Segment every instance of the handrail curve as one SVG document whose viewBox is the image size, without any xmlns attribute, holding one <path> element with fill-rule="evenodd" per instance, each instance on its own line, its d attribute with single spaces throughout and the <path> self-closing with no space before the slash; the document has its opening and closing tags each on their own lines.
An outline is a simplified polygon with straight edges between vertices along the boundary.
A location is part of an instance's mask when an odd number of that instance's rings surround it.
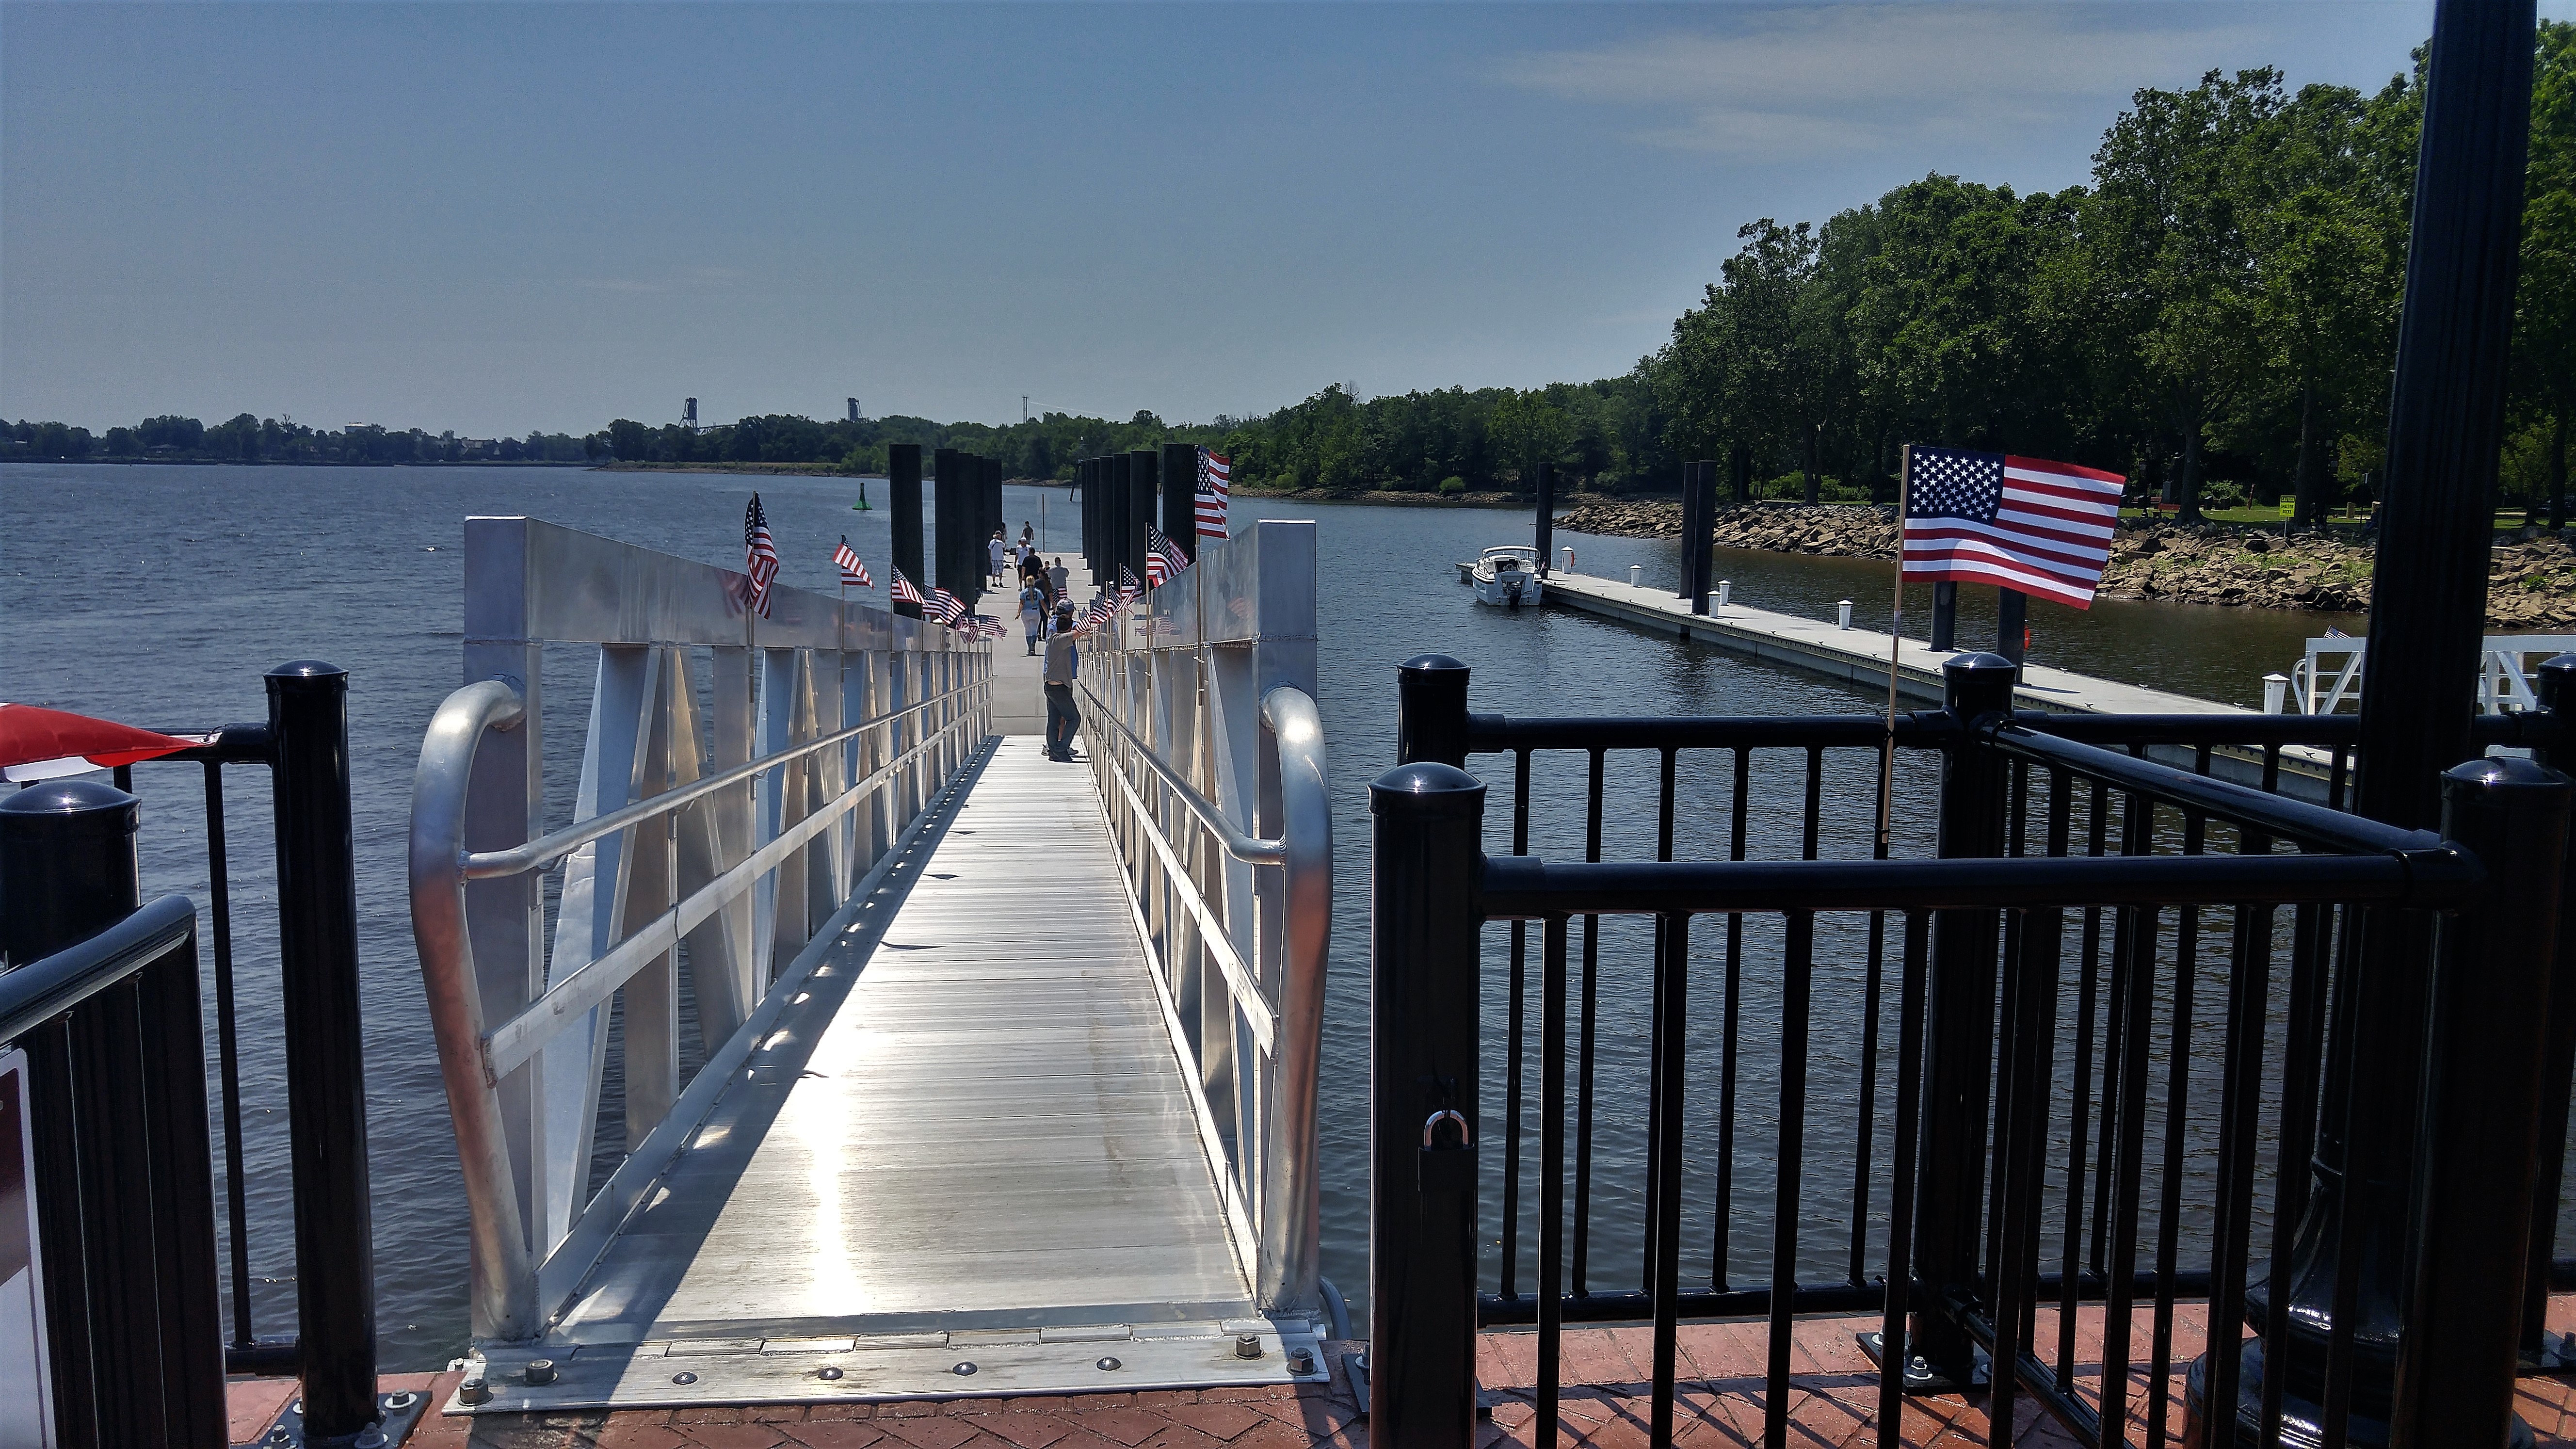
<svg viewBox="0 0 2576 1449">
<path fill-rule="evenodd" d="M 1281 1168 L 1262 1221 L 1264 1281 L 1255 1287 L 1263 1305 L 1302 1310 L 1320 1306 L 1320 1186 L 1318 1104 L 1321 1041 L 1332 916 L 1332 810 L 1320 713 L 1310 695 L 1292 685 L 1271 688 L 1261 700 L 1262 718 L 1277 752 L 1281 815 L 1281 870 L 1284 888 L 1285 960 L 1276 1006 L 1282 1018 L 1278 1051 L 1279 1102 L 1271 1117 L 1270 1159 Z"/>
<path fill-rule="evenodd" d="M 424 739 L 415 778 L 409 845 L 409 890 L 413 929 L 443 1082 L 449 1100 L 469 1211 L 471 1331 L 475 1339 L 525 1340 L 539 1330 L 536 1280 L 497 1088 L 483 1055 L 483 1009 L 475 974 L 465 900 L 467 881 L 461 867 L 468 795 L 475 755 L 485 733 L 519 727 L 526 711 L 522 695 L 503 680 L 484 680 L 456 690 L 437 708 Z"/>
</svg>

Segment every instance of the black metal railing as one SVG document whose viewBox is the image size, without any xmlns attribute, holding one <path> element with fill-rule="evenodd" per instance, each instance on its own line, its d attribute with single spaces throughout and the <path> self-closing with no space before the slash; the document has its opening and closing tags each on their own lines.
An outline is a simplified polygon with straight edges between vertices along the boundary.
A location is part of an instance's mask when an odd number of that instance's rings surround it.
<svg viewBox="0 0 2576 1449">
<path fill-rule="evenodd" d="M 152 1169 L 179 1187 L 166 1211 L 194 1212 L 184 1163 L 200 1163 L 208 1224 L 204 1315 L 166 1313 L 155 1329 L 171 1364 L 212 1364 L 220 1433 L 223 1372 L 301 1376 L 304 1431 L 317 1438 L 353 1435 L 384 1417 L 376 1382 L 376 1339 L 345 673 L 309 660 L 280 666 L 265 677 L 270 717 L 262 723 L 170 732 L 204 740 L 199 747 L 114 771 L 115 790 L 92 782 L 53 782 L 0 800 L 9 817 L 0 888 L 10 938 L 0 944 L 0 1002 L 38 988 L 41 972 L 92 947 L 83 942 L 136 907 L 134 772 L 164 764 L 196 764 L 202 772 L 219 1105 L 230 1293 L 218 1289 L 212 1233 L 212 1137 L 207 1119 L 193 909 L 186 956 L 187 1050 L 199 1089 L 194 1128 L 151 1140 Z M 224 767 L 248 765 L 268 768 L 276 851 L 282 1040 L 293 1200 L 297 1333 L 261 1338 L 254 1325 Z M 108 1421 L 85 1418 L 67 1388 L 59 1443 L 163 1443 L 110 1431 Z M 109 858 L 63 848 L 61 842 L 112 816 L 125 832 Z M 115 1230 L 117 1204 L 104 1198 L 66 1199 L 56 1211 Z M 176 967 L 134 988 L 177 1000 Z M 77 1320 L 50 1320 L 57 1342 L 84 1340 Z M 169 1443 L 220 1442 L 174 1428 Z M 37 1081 L 37 1101 L 61 1084 Z M 230 1297 L 229 1334 L 221 1300 Z"/>
<path fill-rule="evenodd" d="M 2527 762 L 2484 762 L 2452 782 L 2451 841 L 2341 813 L 2353 742 L 2347 722 L 2234 715 L 2130 720 L 2009 715 L 2010 665 L 1977 655 L 1952 662 L 1947 709 L 1896 717 L 1894 748 L 1940 757 L 1938 799 L 1881 812 L 1937 826 L 1911 857 L 1882 829 L 1860 859 L 1818 859 L 1826 751 L 1867 751 L 1865 780 L 1906 781 L 1877 758 L 1890 733 L 1881 719 L 1511 720 L 1465 712 L 1465 669 L 1431 657 L 1404 668 L 1400 768 L 1373 791 L 1379 843 L 1373 978 L 1378 1191 L 1373 1388 L 1380 1442 L 1459 1442 L 1457 1381 L 1477 1322 L 1539 1325 L 1538 1441 L 1554 1442 L 1560 1326 L 1572 1320 L 1653 1323 L 1652 1426 L 1658 1444 L 1673 1433 L 1676 1324 L 1689 1317 L 1769 1316 L 1770 1441 L 1785 1435 L 1792 1314 L 1876 1309 L 1900 1373 L 1883 1380 L 1882 1442 L 1896 1443 L 1900 1391 L 1976 1383 L 1992 1361 L 1996 1443 L 2010 1441 L 2013 1399 L 2030 1394 L 2083 1443 L 2115 1442 L 2133 1407 L 2150 1443 L 2167 1442 L 2177 1297 L 2209 1295 L 2213 1344 L 2254 1307 L 2254 1346 L 2203 1358 L 2191 1377 L 2196 1405 L 2251 1405 L 2244 1428 L 2273 1443 L 2286 1414 L 2337 1443 L 2356 1398 L 2351 1302 L 2325 1337 L 2323 1384 L 2285 1337 L 2299 1229 L 2320 1205 L 2304 1171 L 2264 1171 L 2257 1143 L 2268 1127 L 2280 1162 L 2305 1163 L 2340 1097 L 2327 1029 L 2365 929 L 2439 930 L 2440 982 L 2466 981 L 2473 941 L 2554 921 L 2565 782 Z M 1857 1106 L 1839 1281 L 1802 1281 L 1819 923 L 1862 956 Z M 1728 1281 L 1746 971 L 1777 991 L 1768 1285 Z M 1511 921 L 1497 1291 L 1475 1297 L 1482 922 Z M 1607 1291 L 1588 1280 L 1596 1120 L 1606 1106 L 1643 1106 L 1645 1208 L 1638 1288 Z M 1599 917 L 1653 920 L 1645 1081 L 1633 1097 L 1595 1083 Z M 1686 1133 L 1695 918 L 1723 917 L 1722 1018 L 1715 1123 Z M 1528 858 L 1533 750 L 1587 753 L 1584 864 Z M 1605 751 L 1652 750 L 1658 763 L 1656 861 L 1601 864 Z M 1537 1292 L 1519 1292 L 1525 932 L 1540 927 Z M 1676 753 L 1713 748 L 1732 769 L 1725 862 L 1674 862 Z M 2292 746 L 2324 751 L 2328 802 L 2316 805 L 2208 777 L 2213 750 L 2246 751 L 2269 790 Z M 1457 769 L 1472 750 L 1513 755 L 1512 856 L 1484 855 L 1483 786 Z M 1682 1284 L 1684 1169 L 1715 1166 L 1707 1286 Z M 1797 807 L 1766 812 L 1751 796 L 1751 751 L 1802 753 Z M 2542 1019 L 2551 949 L 2476 1005 L 2480 1032 L 2509 999 L 2527 1023 Z M 2520 1274 L 2502 1308 L 2453 1283 L 2417 1299 L 2420 1312 L 2487 1313 L 2520 1327 Z M 2556 723 L 2546 716 L 2486 726 L 2495 741 L 2547 746 Z M 1748 819 L 1758 819 L 1798 860 L 1747 860 Z M 2237 1443 L 2238 1413 L 2205 1414 L 2198 1443 Z M 1882 1149 L 1879 1064 L 1892 1036 L 1894 1104 Z M 2269 1263 L 2248 1301 L 2259 1207 L 2269 1219 Z M 1896 1021 L 1883 1033 L 1885 958 L 1894 946 Z M 2199 773 L 2140 758 L 2179 746 Z M 2335 1255 L 2362 1254 L 2361 1234 L 2327 1234 Z M 1576 918 L 1584 920 L 1579 978 L 1569 963 Z M 2536 1104 L 2540 1051 L 2520 1064 Z"/>
</svg>

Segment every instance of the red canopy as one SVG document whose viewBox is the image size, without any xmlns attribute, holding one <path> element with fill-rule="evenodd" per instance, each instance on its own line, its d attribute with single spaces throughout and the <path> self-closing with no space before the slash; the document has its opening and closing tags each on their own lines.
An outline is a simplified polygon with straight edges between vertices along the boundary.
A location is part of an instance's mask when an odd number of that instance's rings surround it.
<svg viewBox="0 0 2576 1449">
<path fill-rule="evenodd" d="M 118 766 L 197 747 L 205 741 L 167 735 L 80 715 L 28 705 L 0 702 L 0 779 L 23 783 Z"/>
</svg>

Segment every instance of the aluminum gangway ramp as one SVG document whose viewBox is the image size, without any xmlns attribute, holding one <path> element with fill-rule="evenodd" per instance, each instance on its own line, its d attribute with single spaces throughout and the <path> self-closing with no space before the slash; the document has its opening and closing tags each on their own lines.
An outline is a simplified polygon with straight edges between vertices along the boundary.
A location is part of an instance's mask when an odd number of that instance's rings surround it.
<svg viewBox="0 0 2576 1449">
<path fill-rule="evenodd" d="M 668 1167 L 642 1195 L 539 1344 L 486 1351 L 492 1406 L 562 1407 L 1049 1392 L 1290 1381 L 1289 1353 L 1314 1348 L 1309 1325 L 1259 1315 L 1210 1154 L 1223 1148 L 1182 1071 L 1177 1016 L 1151 965 L 1090 769 L 1047 760 L 1036 738 L 994 737 L 868 896 Z"/>
<path fill-rule="evenodd" d="M 1331 927 L 1333 809 L 1316 688 L 1314 524 L 1263 519 L 1201 546 L 1187 577 L 1123 599 L 1079 634 L 1080 755 L 1050 762 L 1035 735 L 1038 661 L 972 629 L 773 583 L 754 617 L 746 574 L 517 516 L 466 519 L 463 676 L 423 732 L 406 849 L 412 931 L 459 1167 L 470 1340 L 447 1415 L 1309 1384 L 1331 1375 L 1322 1340 L 1347 1334 L 1346 1304 L 1321 1272 L 1318 1082 Z"/>
</svg>

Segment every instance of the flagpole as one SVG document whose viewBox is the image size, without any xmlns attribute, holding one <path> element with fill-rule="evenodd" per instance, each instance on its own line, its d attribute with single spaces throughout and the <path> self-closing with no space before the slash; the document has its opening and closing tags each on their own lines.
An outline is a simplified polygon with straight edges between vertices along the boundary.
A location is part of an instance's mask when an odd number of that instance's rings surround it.
<svg viewBox="0 0 2576 1449">
<path fill-rule="evenodd" d="M 1881 859 L 1889 854 L 1896 709 L 1902 639 L 1903 603 L 1903 552 L 1908 509 L 1911 443 L 1900 446 L 1899 495 L 1897 503 L 1898 532 L 1891 616 L 1888 686 L 1879 788 L 1876 852 Z"/>
</svg>

